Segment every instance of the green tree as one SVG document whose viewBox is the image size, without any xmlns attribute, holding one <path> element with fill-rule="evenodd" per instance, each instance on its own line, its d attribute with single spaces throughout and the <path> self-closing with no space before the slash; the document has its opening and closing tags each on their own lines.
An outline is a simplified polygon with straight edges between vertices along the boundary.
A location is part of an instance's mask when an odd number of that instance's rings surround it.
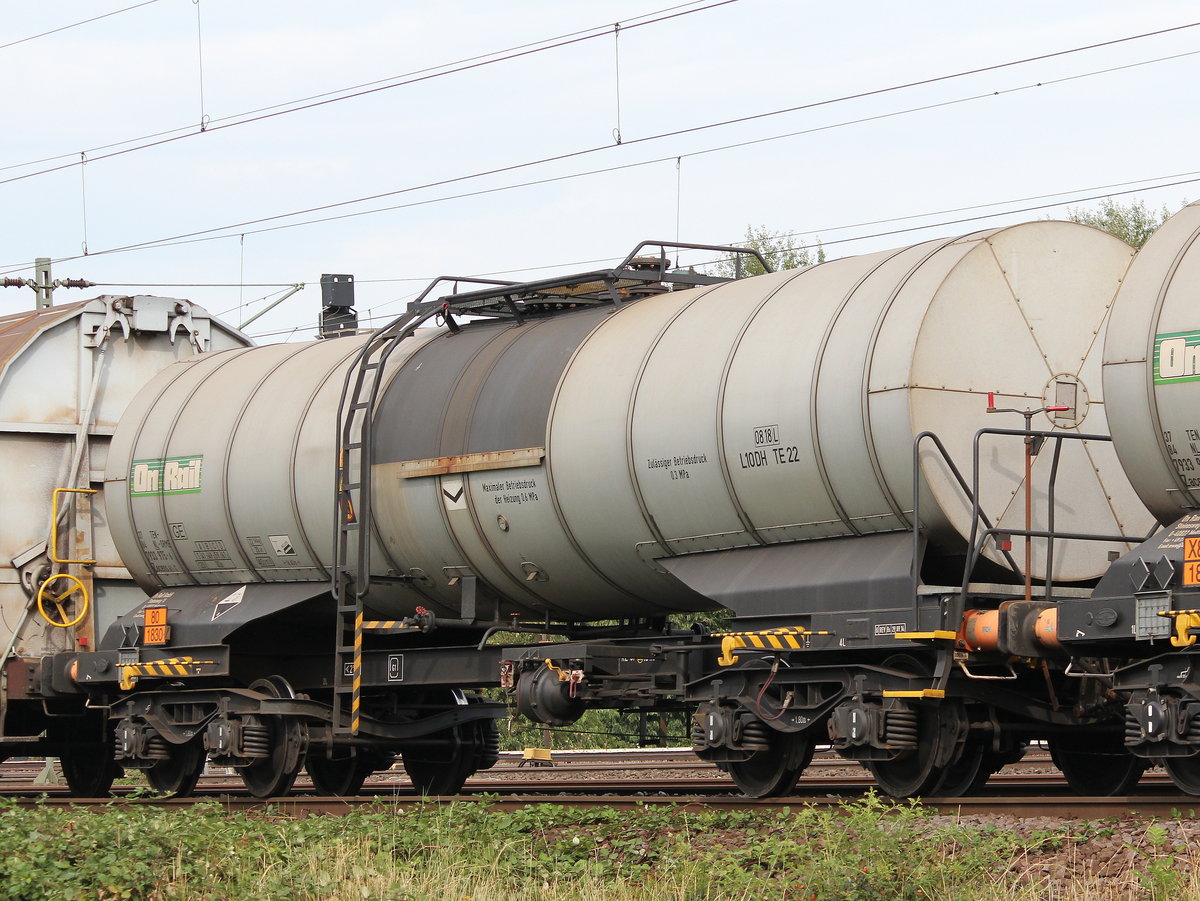
<svg viewBox="0 0 1200 901">
<path fill-rule="evenodd" d="M 736 245 L 758 251 L 767 261 L 773 271 L 804 267 L 826 261 L 825 252 L 818 239 L 815 248 L 809 248 L 804 242 L 796 240 L 794 235 L 773 231 L 764 226 L 748 226 L 744 240 Z M 727 278 L 744 277 L 762 274 L 764 270 L 756 258 L 743 254 L 740 264 L 731 256 L 720 261 L 714 266 L 713 274 Z"/>
<path fill-rule="evenodd" d="M 1135 201 L 1128 204 L 1120 204 L 1108 197 L 1100 202 L 1099 209 L 1069 208 L 1067 218 L 1071 221 L 1096 227 L 1116 236 L 1139 249 L 1155 230 L 1165 222 L 1172 214 L 1165 204 L 1159 212 L 1150 211 L 1143 201 Z"/>
</svg>

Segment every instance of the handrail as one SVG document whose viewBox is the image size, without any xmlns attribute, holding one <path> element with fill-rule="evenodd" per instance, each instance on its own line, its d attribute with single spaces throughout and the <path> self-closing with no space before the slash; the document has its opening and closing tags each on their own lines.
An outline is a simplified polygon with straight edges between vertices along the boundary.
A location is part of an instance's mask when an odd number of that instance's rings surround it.
<svg viewBox="0 0 1200 901">
<path fill-rule="evenodd" d="M 419 306 L 432 291 L 435 286 L 443 282 L 454 282 L 457 294 L 457 283 L 462 282 L 500 287 L 520 285 L 519 282 L 504 280 L 486 279 L 475 277 L 442 275 L 435 278 L 430 283 L 415 299 L 408 304 L 409 309 Z"/>
<path fill-rule="evenodd" d="M 967 484 L 965 479 L 937 434 L 929 430 L 919 433 L 914 440 L 913 469 L 913 479 L 914 489 L 912 522 L 914 543 L 912 582 L 912 594 L 915 606 L 919 576 L 917 562 L 919 558 L 920 524 L 920 487 L 922 481 L 920 467 L 920 443 L 927 438 L 934 443 L 940 456 L 946 464 L 965 495 L 966 499 L 972 503 L 973 515 L 973 525 L 975 521 L 974 511 L 977 509 L 986 527 L 991 527 L 991 520 L 978 506 L 976 495 Z M 1014 573 L 1018 572 L 1018 565 L 1009 552 L 1002 551 Z"/>
<path fill-rule="evenodd" d="M 1045 596 L 1048 601 L 1053 597 L 1052 565 L 1054 542 L 1058 540 L 1074 540 L 1137 544 L 1149 539 L 1159 527 L 1156 523 L 1145 536 L 1113 535 L 1083 532 L 1065 532 L 1057 530 L 1054 507 L 1063 440 L 1112 442 L 1111 436 L 1078 432 L 989 428 L 981 428 L 974 434 L 972 450 L 972 478 L 969 486 L 937 434 L 926 430 L 915 437 L 913 448 L 913 550 L 912 595 L 915 618 L 917 614 L 921 528 L 920 497 L 924 481 L 921 469 L 921 446 L 924 441 L 932 442 L 971 506 L 971 525 L 961 583 L 949 608 L 943 611 L 947 627 L 957 628 L 965 609 L 972 574 L 982 555 L 987 542 L 999 535 L 1046 539 L 1047 543 L 1047 577 L 1045 581 Z M 997 528 L 982 508 L 980 498 L 981 448 L 983 438 L 989 435 L 1016 437 L 1040 443 L 1048 439 L 1055 443 L 1047 487 L 1047 529 Z M 1010 552 L 996 543 L 1013 574 L 1020 574 L 1020 569 Z"/>
<path fill-rule="evenodd" d="M 764 272 L 771 274 L 774 270 L 760 252 L 753 248 L 744 248 L 731 245 L 714 245 L 649 240 L 639 243 L 633 250 L 621 263 L 616 266 L 615 270 L 626 269 L 637 257 L 639 252 L 644 248 L 650 246 L 658 247 L 663 251 L 667 248 L 704 250 L 754 256 L 764 268 Z M 665 258 L 665 253 L 660 253 L 660 257 Z"/>
</svg>

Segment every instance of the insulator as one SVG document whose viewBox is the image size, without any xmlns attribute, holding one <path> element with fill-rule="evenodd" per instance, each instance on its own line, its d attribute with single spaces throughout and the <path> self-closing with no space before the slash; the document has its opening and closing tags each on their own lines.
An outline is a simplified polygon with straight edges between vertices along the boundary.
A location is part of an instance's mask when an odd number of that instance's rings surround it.
<svg viewBox="0 0 1200 901">
<path fill-rule="evenodd" d="M 57 282 L 59 287 L 74 288 L 85 288 L 94 287 L 96 283 L 83 279 L 62 279 Z"/>
<path fill-rule="evenodd" d="M 24 279 L 19 278 L 5 277 L 3 280 L 3 287 L 29 287 L 33 284 Z"/>
</svg>

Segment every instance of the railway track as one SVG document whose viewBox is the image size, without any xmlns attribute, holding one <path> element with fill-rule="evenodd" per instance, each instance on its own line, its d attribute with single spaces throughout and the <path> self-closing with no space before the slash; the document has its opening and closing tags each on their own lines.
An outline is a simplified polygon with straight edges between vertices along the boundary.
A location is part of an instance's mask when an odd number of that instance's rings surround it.
<svg viewBox="0 0 1200 901">
<path fill-rule="evenodd" d="M 858 767 L 832 754 L 816 757 L 791 797 L 753 800 L 739 795 L 727 775 L 691 756 L 687 749 L 643 749 L 617 752 L 556 752 L 552 766 L 523 768 L 519 754 L 505 754 L 494 769 L 471 779 L 459 800 L 476 800 L 498 809 L 513 809 L 536 804 L 555 803 L 573 806 L 607 806 L 620 809 L 666 805 L 742 810 L 805 805 L 835 806 L 868 793 L 873 783 Z M 172 808 L 186 807 L 201 800 L 216 800 L 229 810 L 272 809 L 287 815 L 337 815 L 374 804 L 401 807 L 429 803 L 417 794 L 399 766 L 373 777 L 360 796 L 345 798 L 316 797 L 308 780 L 302 775 L 290 796 L 265 802 L 250 796 L 232 773 L 217 770 L 205 774 L 192 798 L 143 798 L 139 785 L 117 785 L 115 799 L 70 799 L 63 785 L 36 781 L 52 774 L 40 760 L 10 760 L 0 764 L 0 796 L 13 797 L 18 805 L 89 806 L 118 803 Z M 1042 816 L 1081 819 L 1132 815 L 1167 817 L 1200 809 L 1200 799 L 1179 793 L 1164 773 L 1151 771 L 1142 778 L 1137 796 L 1086 798 L 1072 794 L 1046 754 L 1034 753 L 990 778 L 984 793 L 968 798 L 925 798 L 923 806 L 956 815 Z"/>
<path fill-rule="evenodd" d="M 991 795 L 953 799 L 926 798 L 921 802 L 924 807 L 948 815 L 1081 820 L 1140 817 L 1170 819 L 1180 816 L 1195 817 L 1197 798 L 1168 793 L 1161 796 L 1143 795 L 1107 798 L 1055 795 L 998 797 Z M 487 804 L 491 810 L 512 810 L 550 803 L 573 807 L 606 807 L 623 810 L 651 807 L 673 807 L 682 810 L 744 810 L 781 809 L 800 806 L 840 807 L 848 800 L 862 796 L 866 791 L 837 795 L 800 795 L 788 798 L 753 799 L 731 794 L 562 794 L 518 792 L 483 797 L 472 795 L 436 799 L 438 803 L 470 801 Z M 51 795 L 38 798 L 22 797 L 13 802 L 20 807 L 44 806 L 89 808 L 115 804 L 146 806 L 170 809 L 187 808 L 205 800 L 218 801 L 227 811 L 268 811 L 283 816 L 339 815 L 374 806 L 394 810 L 426 804 L 431 800 L 411 793 L 386 795 L 377 794 L 342 798 L 296 795 L 264 801 L 245 795 L 202 793 L 190 798 L 128 798 L 82 799 Z"/>
</svg>

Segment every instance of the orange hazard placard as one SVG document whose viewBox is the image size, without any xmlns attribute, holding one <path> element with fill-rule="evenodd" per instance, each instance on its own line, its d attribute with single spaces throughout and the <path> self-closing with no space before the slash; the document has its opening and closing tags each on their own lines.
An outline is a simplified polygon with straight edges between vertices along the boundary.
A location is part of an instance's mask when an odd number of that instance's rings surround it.
<svg viewBox="0 0 1200 901">
<path fill-rule="evenodd" d="M 168 611 L 166 607 L 146 607 L 144 613 L 143 645 L 165 645 L 169 639 L 168 623 Z"/>
<path fill-rule="evenodd" d="M 1184 546 L 1184 559 L 1183 582 L 1184 586 L 1200 586 L 1200 536 L 1185 537 Z"/>
</svg>

